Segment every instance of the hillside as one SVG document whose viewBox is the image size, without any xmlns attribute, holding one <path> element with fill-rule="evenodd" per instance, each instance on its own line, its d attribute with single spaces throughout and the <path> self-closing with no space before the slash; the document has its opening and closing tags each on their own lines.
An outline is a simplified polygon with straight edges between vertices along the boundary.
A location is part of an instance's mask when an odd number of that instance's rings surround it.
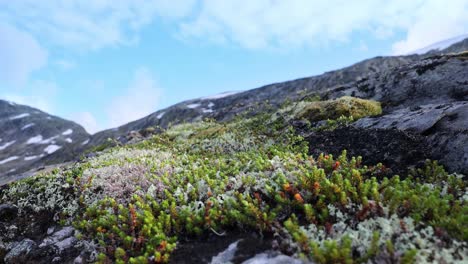
<svg viewBox="0 0 468 264">
<path fill-rule="evenodd" d="M 75 159 L 90 136 L 80 125 L 46 113 L 34 108 L 5 101 L 0 99 L 0 186 L 9 180 L 8 176 L 22 173 L 31 169 Z"/>
<path fill-rule="evenodd" d="M 466 65 L 451 57 L 436 58 L 439 54 L 456 53 L 467 49 L 467 39 L 454 43 L 442 50 L 432 50 L 425 54 L 393 57 L 378 57 L 366 60 L 342 69 L 325 73 L 321 75 L 268 85 L 255 89 L 240 92 L 228 93 L 186 101 L 158 111 L 148 116 L 116 128 L 103 131 L 90 136 L 77 124 L 69 125 L 75 127 L 76 140 L 64 137 L 59 149 L 52 155 L 35 155 L 39 150 L 31 152 L 31 144 L 17 144 L 14 151 L 0 149 L 0 156 L 9 163 L 0 164 L 0 184 L 18 178 L 28 177 L 46 165 L 75 160 L 81 154 L 109 145 L 108 139 L 115 139 L 124 144 L 136 135 L 134 131 L 143 131 L 147 129 L 154 131 L 176 124 L 201 121 L 205 118 L 213 118 L 219 121 L 229 121 L 239 114 L 247 112 L 253 114 L 271 110 L 277 108 L 287 101 L 296 101 L 319 96 L 324 99 L 332 99 L 345 94 L 382 101 L 385 114 L 396 109 L 390 105 L 426 105 L 437 101 L 437 96 L 442 95 L 440 102 L 448 98 L 448 102 L 456 101 L 459 95 L 462 101 L 466 99 Z M 435 159 L 441 159 L 450 171 L 458 170 L 467 171 L 467 163 L 459 165 L 452 161 L 454 156 L 459 155 L 461 150 L 455 153 L 450 153 L 453 146 L 442 146 L 444 155 L 440 154 L 440 149 L 436 149 L 428 156 Z M 10 122 L 8 135 L 3 136 L 0 131 L 0 139 L 11 137 L 13 131 L 21 131 L 25 142 L 33 137 L 42 136 L 44 140 L 61 135 L 59 131 L 44 129 L 46 135 L 41 135 L 42 131 L 34 131 L 35 135 L 25 133 L 21 130 L 23 122 Z M 36 123 L 44 124 L 33 128 L 55 126 L 54 120 L 63 120 L 56 117 L 49 119 L 46 113 L 37 116 Z M 418 92 L 402 104 L 390 98 L 390 94 L 404 99 L 416 84 Z M 402 87 L 384 96 L 377 87 L 386 86 L 388 91 L 401 81 Z M 364 85 L 368 85 L 374 94 L 363 93 Z M 439 115 L 431 119 L 436 120 L 444 115 Z M 387 82 L 387 78 L 393 79 L 393 83 Z M 426 89 L 424 85 L 429 85 L 432 89 Z M 3 105 L 12 107 L 7 101 Z M 448 89 L 436 89 L 440 86 Z M 445 158 L 448 152 L 451 158 Z M 17 110 L 18 116 L 22 110 Z M 7 160 L 17 157 L 17 160 Z M 35 156 L 39 158 L 29 159 Z"/>
<path fill-rule="evenodd" d="M 447 173 L 438 163 L 430 161 L 399 176 L 380 163 L 371 163 L 358 156 L 352 157 L 344 150 L 338 155 L 324 154 L 310 155 L 316 146 L 297 134 L 294 124 L 328 119 L 308 131 L 329 132 L 349 128 L 349 123 L 380 115 L 382 111 L 380 102 L 341 96 L 338 100 L 310 100 L 285 104 L 275 112 L 241 116 L 229 122 L 205 121 L 178 125 L 140 142 L 108 149 L 78 163 L 11 184 L 0 189 L 0 232 L 0 256 L 8 263 L 47 263 L 53 260 L 63 263 L 228 263 L 331 263 L 372 262 L 383 263 L 460 262 L 468 257 L 466 218 L 468 189 L 463 175 Z"/>
<path fill-rule="evenodd" d="M 0 101 L 1 141 L 0 160 L 6 160 L 0 167 L 7 175 L 0 184 L 0 263 L 180 263 L 464 263 L 468 257 L 468 180 L 468 55 L 465 40 L 440 51 L 433 50 L 423 55 L 372 58 L 337 71 L 240 92 L 233 92 L 182 102 L 120 127 L 89 135 L 78 125 L 26 106 Z M 73 161 L 35 172 L 35 167 Z M 27 174 L 14 174 L 31 169 Z"/>
</svg>

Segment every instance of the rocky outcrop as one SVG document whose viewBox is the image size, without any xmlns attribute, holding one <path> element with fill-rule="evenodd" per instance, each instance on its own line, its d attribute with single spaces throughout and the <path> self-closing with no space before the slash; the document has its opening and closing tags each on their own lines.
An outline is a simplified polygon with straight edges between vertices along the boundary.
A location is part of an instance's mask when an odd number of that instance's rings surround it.
<svg viewBox="0 0 468 264">
<path fill-rule="evenodd" d="M 8 176 L 19 174 L 34 168 L 39 168 L 50 164 L 54 164 L 73 159 L 80 153 L 85 146 L 83 145 L 90 136 L 79 124 L 53 116 L 34 108 L 6 101 L 0 100 L 0 186 L 12 179 Z"/>
<path fill-rule="evenodd" d="M 380 117 L 360 119 L 352 127 L 369 130 L 367 129 L 395 130 L 404 131 L 413 135 L 419 139 L 412 142 L 415 143 L 414 150 L 424 148 L 428 151 L 426 157 L 439 161 L 452 171 L 459 172 L 464 174 L 468 173 L 468 101 L 460 101 L 456 102 L 443 104 L 432 104 L 410 107 L 396 110 Z M 406 148 L 410 147 L 407 144 Z"/>
<path fill-rule="evenodd" d="M 342 149 L 346 149 L 354 155 L 362 155 L 365 160 L 376 162 L 381 161 L 387 166 L 391 167 L 398 173 L 402 173 L 401 169 L 417 165 L 426 158 L 438 160 L 451 172 L 468 173 L 468 73 L 468 53 L 462 53 L 443 56 L 439 55 L 380 72 L 341 87 L 330 89 L 324 92 L 322 96 L 332 99 L 347 95 L 376 100 L 382 103 L 383 112 L 381 116 L 364 118 L 359 120 L 346 130 L 339 129 L 335 131 L 314 132 L 306 136 L 316 152 L 320 151 L 334 153 Z"/>
<path fill-rule="evenodd" d="M 96 257 L 95 249 L 93 244 L 86 241 L 80 241 L 75 237 L 76 233 L 75 229 L 70 226 L 60 226 L 53 221 L 53 215 L 47 212 L 19 212 L 15 206 L 4 204 L 0 206 L 0 216 L 8 215 L 8 218 L 0 217 L 0 258 L 0 263 L 10 264 L 43 263 L 91 263 Z"/>
</svg>

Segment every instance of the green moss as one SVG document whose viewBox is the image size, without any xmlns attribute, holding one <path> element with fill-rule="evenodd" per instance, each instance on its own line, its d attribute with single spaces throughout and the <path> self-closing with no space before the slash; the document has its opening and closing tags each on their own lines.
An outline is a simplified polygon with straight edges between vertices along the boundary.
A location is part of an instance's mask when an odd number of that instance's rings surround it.
<svg viewBox="0 0 468 264">
<path fill-rule="evenodd" d="M 300 119 L 305 119 L 311 121 L 317 121 L 330 119 L 333 120 L 340 118 L 342 116 L 351 117 L 355 120 L 359 119 L 363 117 L 379 115 L 383 112 L 380 103 L 372 100 L 361 99 L 348 96 L 345 96 L 334 100 L 324 101 L 317 101 L 309 103 L 298 113 L 297 117 Z"/>
</svg>

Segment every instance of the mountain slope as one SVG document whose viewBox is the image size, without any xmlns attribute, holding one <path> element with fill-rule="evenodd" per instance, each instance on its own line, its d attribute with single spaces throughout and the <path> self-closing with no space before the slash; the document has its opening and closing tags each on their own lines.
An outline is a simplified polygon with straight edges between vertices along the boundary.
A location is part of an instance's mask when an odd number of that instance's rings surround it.
<svg viewBox="0 0 468 264">
<path fill-rule="evenodd" d="M 429 53 L 436 54 L 443 50 L 444 50 L 445 53 L 456 52 L 462 50 L 467 50 L 468 48 L 468 34 L 464 34 L 459 36 L 438 42 L 423 48 L 410 53 L 411 54 L 425 54 Z M 464 48 L 460 49 L 461 47 L 459 46 L 464 46 Z"/>
<path fill-rule="evenodd" d="M 24 172 L 30 169 L 74 159 L 84 146 L 82 144 L 91 137 L 80 125 L 43 112 L 37 109 L 2 100 L 0 100 L 0 184 L 6 180 L 7 176 Z"/>
<path fill-rule="evenodd" d="M 328 90 L 338 89 L 342 86 L 381 72 L 389 71 L 412 62 L 416 62 L 426 57 L 441 54 L 461 52 L 468 49 L 468 37 L 458 42 L 446 42 L 445 49 L 431 50 L 427 53 L 419 55 L 398 56 L 390 57 L 377 57 L 363 61 L 342 69 L 325 73 L 321 75 L 268 85 L 247 91 L 210 98 L 203 98 L 186 101 L 156 112 L 141 119 L 129 123 L 120 127 L 99 132 L 92 137 L 91 144 L 96 145 L 102 144 L 109 138 L 115 138 L 124 137 L 133 130 L 137 131 L 150 127 L 160 126 L 164 128 L 171 124 L 175 124 L 187 122 L 192 122 L 206 118 L 213 118 L 224 121 L 230 120 L 238 114 L 256 109 L 261 112 L 267 109 L 261 106 L 266 101 L 275 108 L 289 100 L 297 100 L 324 93 Z M 440 44 L 437 48 L 441 48 Z"/>
<path fill-rule="evenodd" d="M 229 121 L 237 116 L 246 114 L 251 115 L 267 111 L 273 111 L 287 102 L 314 98 L 333 99 L 345 95 L 350 95 L 366 98 L 371 98 L 382 102 L 386 113 L 400 108 L 435 103 L 461 101 L 466 100 L 466 64 L 458 58 L 448 56 L 437 59 L 438 54 L 459 52 L 468 49 L 468 38 L 441 50 L 433 50 L 426 54 L 394 57 L 378 57 L 366 60 L 342 69 L 325 73 L 321 75 L 267 85 L 259 88 L 241 92 L 229 93 L 182 102 L 117 128 L 106 130 L 90 136 L 78 125 L 70 123 L 76 138 L 67 139 L 57 127 L 67 129 L 63 122 L 69 122 L 58 118 L 47 119 L 48 115 L 44 113 L 14 120 L 6 125 L 5 136 L 1 134 L 0 151 L 0 176 L 16 174 L 46 165 L 74 159 L 86 149 L 97 148 L 106 143 L 108 138 L 118 139 L 125 144 L 127 137 L 132 131 L 139 131 L 154 127 L 167 128 L 172 125 L 189 122 L 194 122 L 209 118 L 213 118 L 219 121 Z M 8 121 L 8 117 L 37 110 L 28 110 L 8 112 L 7 107 L 13 106 L 2 100 L 3 122 Z M 20 129 L 28 124 L 28 118 L 36 117 L 35 122 L 48 125 L 27 128 L 25 132 Z M 50 151 L 54 150 L 53 140 L 60 143 L 53 154 L 43 153 L 45 148 L 51 145 Z M 13 147 L 7 145 L 14 141 L 17 130 L 21 136 Z M 25 144 L 29 139 L 34 138 L 42 144 Z M 445 158 L 437 154 L 434 158 Z M 89 137 L 90 142 L 82 145 Z M 54 129 L 48 131 L 49 126 Z M 468 165 L 461 165 L 465 169 Z"/>
<path fill-rule="evenodd" d="M 402 65 L 410 62 L 418 58 L 417 56 L 404 56 L 400 57 L 378 57 L 360 62 L 340 70 L 328 72 L 321 75 L 268 85 L 258 88 L 236 93 L 229 93 L 185 101 L 154 113 L 141 119 L 134 121 L 120 127 L 99 132 L 92 136 L 91 145 L 102 144 L 108 138 L 114 138 L 123 137 L 133 130 L 141 130 L 153 126 L 159 126 L 165 128 L 170 124 L 175 124 L 198 121 L 207 118 L 214 118 L 220 121 L 226 121 L 230 120 L 239 114 L 249 111 L 260 112 L 266 110 L 264 102 L 267 102 L 274 107 L 278 107 L 288 100 L 299 100 L 322 92 L 327 89 L 353 82 L 370 74 Z"/>
<path fill-rule="evenodd" d="M 466 61 L 466 54 L 452 55 L 439 55 L 432 52 L 423 56 L 377 57 L 360 62 L 344 69 L 328 72 L 321 75 L 273 84 L 247 91 L 185 101 L 120 127 L 100 132 L 92 136 L 91 144 L 96 145 L 102 144 L 108 138 L 120 138 L 124 143 L 129 132 L 158 126 L 165 128 L 171 125 L 188 122 L 195 122 L 208 118 L 213 118 L 219 121 L 228 121 L 240 115 L 252 115 L 277 109 L 283 104 L 289 101 L 309 100 L 318 97 L 322 99 L 335 99 L 347 95 L 376 100 L 382 103 L 385 117 L 368 121 L 377 122 L 381 120 L 394 120 L 390 122 L 383 122 L 379 125 L 356 123 L 362 128 L 399 129 L 417 137 L 423 142 L 432 146 L 427 157 L 439 160 L 451 171 L 468 172 L 468 147 L 468 129 L 465 103 L 468 99 L 468 65 Z M 438 52 L 439 54 L 452 53 L 465 50 L 468 38 Z M 448 118 L 459 125 L 442 125 Z M 402 125 L 398 116 L 413 121 Z M 321 151 L 330 152 L 334 149 L 325 148 Z M 461 157 L 462 161 L 458 162 L 456 157 Z M 417 120 L 423 117 L 424 121 Z"/>
</svg>

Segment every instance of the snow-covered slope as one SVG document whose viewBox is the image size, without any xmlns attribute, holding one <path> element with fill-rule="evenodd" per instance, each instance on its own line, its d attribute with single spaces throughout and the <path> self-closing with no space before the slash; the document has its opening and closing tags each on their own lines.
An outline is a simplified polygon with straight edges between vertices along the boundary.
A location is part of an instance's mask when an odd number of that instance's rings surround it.
<svg viewBox="0 0 468 264">
<path fill-rule="evenodd" d="M 440 51 L 449 47 L 454 44 L 464 40 L 464 39 L 468 38 L 468 33 L 459 36 L 444 40 L 435 43 L 421 49 L 414 51 L 408 54 L 419 54 L 419 55 L 427 53 L 431 51 Z"/>
<path fill-rule="evenodd" d="M 80 145 L 90 137 L 83 128 L 77 124 L 48 114 L 37 109 L 7 101 L 0 100 L 0 186 L 5 176 L 20 173 L 35 168 L 49 164 L 65 161 L 76 155 L 75 150 L 83 145 Z"/>
</svg>

